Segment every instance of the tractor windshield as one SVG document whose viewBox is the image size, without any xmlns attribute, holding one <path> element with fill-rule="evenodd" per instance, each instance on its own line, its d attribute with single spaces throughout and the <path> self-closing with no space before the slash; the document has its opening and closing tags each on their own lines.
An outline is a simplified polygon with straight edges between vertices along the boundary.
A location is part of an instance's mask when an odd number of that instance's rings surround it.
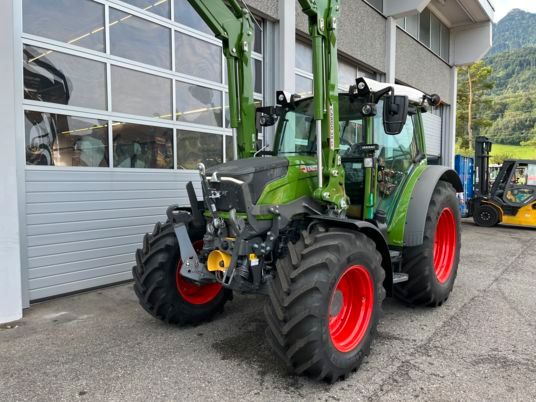
<svg viewBox="0 0 536 402">
<path fill-rule="evenodd" d="M 313 104 L 313 98 L 309 98 L 301 101 L 296 105 L 295 109 L 287 111 L 280 121 L 277 136 L 278 140 L 277 145 L 277 154 L 282 156 L 289 155 L 316 155 L 316 137 Z M 344 93 L 339 96 L 339 119 L 341 140 L 340 145 L 341 153 L 344 154 L 353 145 L 359 143 L 363 143 L 365 139 L 364 120 L 361 114 L 361 108 L 362 104 L 358 101 L 350 102 L 350 97 Z"/>
</svg>

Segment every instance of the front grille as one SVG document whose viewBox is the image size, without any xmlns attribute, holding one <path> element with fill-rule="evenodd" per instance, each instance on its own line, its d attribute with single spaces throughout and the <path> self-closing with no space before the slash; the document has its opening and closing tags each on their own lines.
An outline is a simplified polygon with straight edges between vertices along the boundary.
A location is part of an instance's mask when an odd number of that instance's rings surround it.
<svg viewBox="0 0 536 402">
<path fill-rule="evenodd" d="M 240 184 L 230 181 L 222 181 L 215 183 L 210 183 L 210 188 L 217 191 L 222 195 L 218 198 L 215 198 L 214 201 L 218 211 L 223 211 L 227 212 L 234 208 L 235 208 L 237 212 L 246 212 L 247 207 L 244 195 Z"/>
</svg>

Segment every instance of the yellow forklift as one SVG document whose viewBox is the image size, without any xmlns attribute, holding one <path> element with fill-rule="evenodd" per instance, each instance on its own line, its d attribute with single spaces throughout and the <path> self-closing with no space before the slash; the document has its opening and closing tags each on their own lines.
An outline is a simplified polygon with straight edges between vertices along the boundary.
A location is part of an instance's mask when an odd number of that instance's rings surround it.
<svg viewBox="0 0 536 402">
<path fill-rule="evenodd" d="M 475 149 L 475 197 L 470 201 L 469 210 L 475 223 L 480 226 L 491 227 L 501 223 L 505 224 L 536 228 L 536 160 L 505 160 L 494 182 L 490 186 L 490 171 L 489 160 L 492 147 L 492 142 L 486 137 L 481 136 L 476 138 Z"/>
</svg>

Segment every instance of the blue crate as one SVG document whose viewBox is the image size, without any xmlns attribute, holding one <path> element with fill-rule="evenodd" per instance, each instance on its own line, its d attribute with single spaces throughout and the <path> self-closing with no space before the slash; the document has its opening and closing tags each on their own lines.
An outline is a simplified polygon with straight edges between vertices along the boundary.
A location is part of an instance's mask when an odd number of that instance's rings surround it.
<svg viewBox="0 0 536 402">
<path fill-rule="evenodd" d="M 460 210 L 463 217 L 468 217 L 470 212 L 468 207 L 470 202 L 474 196 L 474 159 L 471 157 L 467 157 L 460 155 L 455 155 L 455 169 L 459 176 L 463 185 L 464 193 L 458 193 L 458 197 L 460 204 Z"/>
</svg>

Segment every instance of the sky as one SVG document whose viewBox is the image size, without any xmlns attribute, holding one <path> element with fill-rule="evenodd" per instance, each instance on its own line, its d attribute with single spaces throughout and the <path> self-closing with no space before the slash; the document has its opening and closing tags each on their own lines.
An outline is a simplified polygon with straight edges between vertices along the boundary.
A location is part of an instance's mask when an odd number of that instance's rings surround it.
<svg viewBox="0 0 536 402">
<path fill-rule="evenodd" d="M 517 8 L 534 13 L 536 13 L 536 0 L 491 0 L 491 1 L 495 8 L 495 22 L 497 22 L 501 19 L 513 9 Z"/>
</svg>

